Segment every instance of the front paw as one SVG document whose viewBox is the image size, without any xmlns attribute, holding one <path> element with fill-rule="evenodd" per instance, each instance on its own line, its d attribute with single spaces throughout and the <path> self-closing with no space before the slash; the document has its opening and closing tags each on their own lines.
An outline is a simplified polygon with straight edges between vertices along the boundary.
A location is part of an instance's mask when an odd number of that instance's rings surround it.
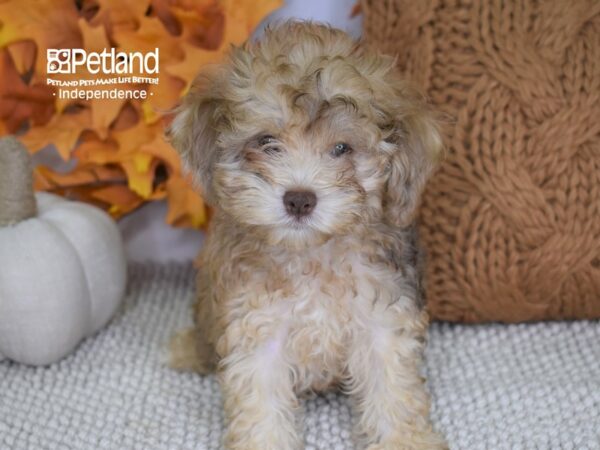
<svg viewBox="0 0 600 450">
<path fill-rule="evenodd" d="M 409 431 L 400 435 L 387 439 L 383 440 L 378 443 L 369 445 L 366 450 L 448 450 L 448 446 L 443 438 L 438 434 L 431 430 L 429 431 Z"/>
<path fill-rule="evenodd" d="M 240 433 L 230 430 L 226 433 L 224 441 L 224 446 L 226 450 L 301 450 L 301 441 L 297 435 L 280 432 L 278 433 L 275 428 L 264 433 L 256 433 L 256 429 L 251 435 L 248 433 Z"/>
</svg>

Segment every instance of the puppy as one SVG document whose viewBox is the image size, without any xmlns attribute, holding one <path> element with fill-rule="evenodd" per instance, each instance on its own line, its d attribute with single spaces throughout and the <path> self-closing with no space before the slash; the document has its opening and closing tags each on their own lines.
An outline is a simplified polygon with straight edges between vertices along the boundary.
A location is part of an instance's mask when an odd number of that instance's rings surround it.
<svg viewBox="0 0 600 450">
<path fill-rule="evenodd" d="M 420 293 L 413 220 L 419 197 L 442 146 L 435 121 L 421 99 L 395 72 L 393 59 L 366 48 L 341 31 L 312 23 L 290 22 L 266 31 L 263 40 L 233 49 L 226 62 L 199 75 L 172 122 L 169 132 L 171 141 L 215 211 L 205 245 L 199 259 L 195 328 L 177 336 L 172 343 L 172 365 L 205 373 L 217 370 L 228 424 L 224 447 L 233 450 L 290 450 L 303 448 L 298 428 L 299 394 L 339 386 L 353 398 L 357 418 L 357 435 L 370 450 L 425 449 L 445 448 L 443 441 L 433 430 L 428 419 L 429 398 L 419 371 L 428 321 Z"/>
</svg>

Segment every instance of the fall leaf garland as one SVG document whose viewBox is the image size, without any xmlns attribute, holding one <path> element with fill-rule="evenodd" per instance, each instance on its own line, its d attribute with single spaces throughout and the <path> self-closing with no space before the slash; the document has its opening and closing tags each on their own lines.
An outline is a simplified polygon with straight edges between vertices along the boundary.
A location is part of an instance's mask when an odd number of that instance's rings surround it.
<svg viewBox="0 0 600 450">
<path fill-rule="evenodd" d="M 73 161 L 74 169 L 66 173 L 60 173 L 39 165 L 34 173 L 36 190 L 46 190 L 101 206 L 118 218 L 150 200 L 167 198 L 169 206 L 166 222 L 178 226 L 198 227 L 206 223 L 206 209 L 201 197 L 192 190 L 188 179 L 182 172 L 178 156 L 164 139 L 165 112 L 174 107 L 203 65 L 217 62 L 232 44 L 239 45 L 247 38 L 263 17 L 281 4 L 281 0 L 11 0 L 0 3 L 0 135 L 16 133 L 32 154 L 52 144 L 65 161 Z M 113 48 L 125 52 L 150 52 L 157 48 L 160 52 L 159 84 L 132 84 L 96 86 L 92 89 L 141 89 L 146 91 L 146 99 L 59 99 L 58 87 L 46 84 L 46 50 L 83 48 L 95 52 Z M 76 80 L 80 74 L 60 74 L 52 77 L 65 82 Z M 86 74 L 86 78 L 94 78 L 94 74 Z"/>
</svg>

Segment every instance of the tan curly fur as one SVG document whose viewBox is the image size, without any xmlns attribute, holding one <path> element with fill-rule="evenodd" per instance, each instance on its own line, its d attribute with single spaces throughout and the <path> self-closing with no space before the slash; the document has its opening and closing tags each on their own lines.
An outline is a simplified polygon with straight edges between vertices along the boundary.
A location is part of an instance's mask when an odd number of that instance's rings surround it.
<svg viewBox="0 0 600 450">
<path fill-rule="evenodd" d="M 227 61 L 200 75 L 177 112 L 169 136 L 215 211 L 204 249 L 199 257 L 198 298 L 195 308 L 196 327 L 175 337 L 172 343 L 172 365 L 205 373 L 216 369 L 221 384 L 228 427 L 224 445 L 231 450 L 289 450 L 303 448 L 298 426 L 300 394 L 339 386 L 354 400 L 357 417 L 357 437 L 369 450 L 430 449 L 446 448 L 441 438 L 432 430 L 428 418 L 429 399 L 419 372 L 428 318 L 421 306 L 415 238 L 412 223 L 419 196 L 440 152 L 441 141 L 434 119 L 420 97 L 394 72 L 392 59 L 373 52 L 336 29 L 312 23 L 289 22 L 266 31 L 264 39 L 233 49 Z M 289 213 L 282 199 L 287 191 L 310 191 L 316 195 L 316 205 L 308 216 L 299 218 Z"/>
</svg>

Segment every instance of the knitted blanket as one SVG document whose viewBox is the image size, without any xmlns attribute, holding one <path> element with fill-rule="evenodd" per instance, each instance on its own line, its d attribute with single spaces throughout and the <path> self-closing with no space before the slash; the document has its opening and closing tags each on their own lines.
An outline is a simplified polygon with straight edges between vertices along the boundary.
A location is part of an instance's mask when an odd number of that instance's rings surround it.
<svg viewBox="0 0 600 450">
<path fill-rule="evenodd" d="M 193 299 L 193 269 L 188 265 L 151 266 L 132 266 L 127 297 L 121 310 L 107 328 L 82 343 L 72 355 L 50 367 L 32 368 L 5 361 L 0 364 L 0 449 L 141 449 L 218 449 L 223 427 L 223 419 L 219 389 L 215 377 L 176 372 L 165 366 L 166 344 L 173 331 L 191 323 L 190 305 Z M 451 449 L 600 449 L 600 322 L 584 321 L 525 325 L 466 325 L 432 324 L 425 368 L 434 401 L 432 415 L 435 425 L 448 439 Z M 348 402 L 343 396 L 334 393 L 307 400 L 304 430 L 306 449 L 336 450 L 351 449 L 350 429 L 352 417 Z"/>
</svg>

